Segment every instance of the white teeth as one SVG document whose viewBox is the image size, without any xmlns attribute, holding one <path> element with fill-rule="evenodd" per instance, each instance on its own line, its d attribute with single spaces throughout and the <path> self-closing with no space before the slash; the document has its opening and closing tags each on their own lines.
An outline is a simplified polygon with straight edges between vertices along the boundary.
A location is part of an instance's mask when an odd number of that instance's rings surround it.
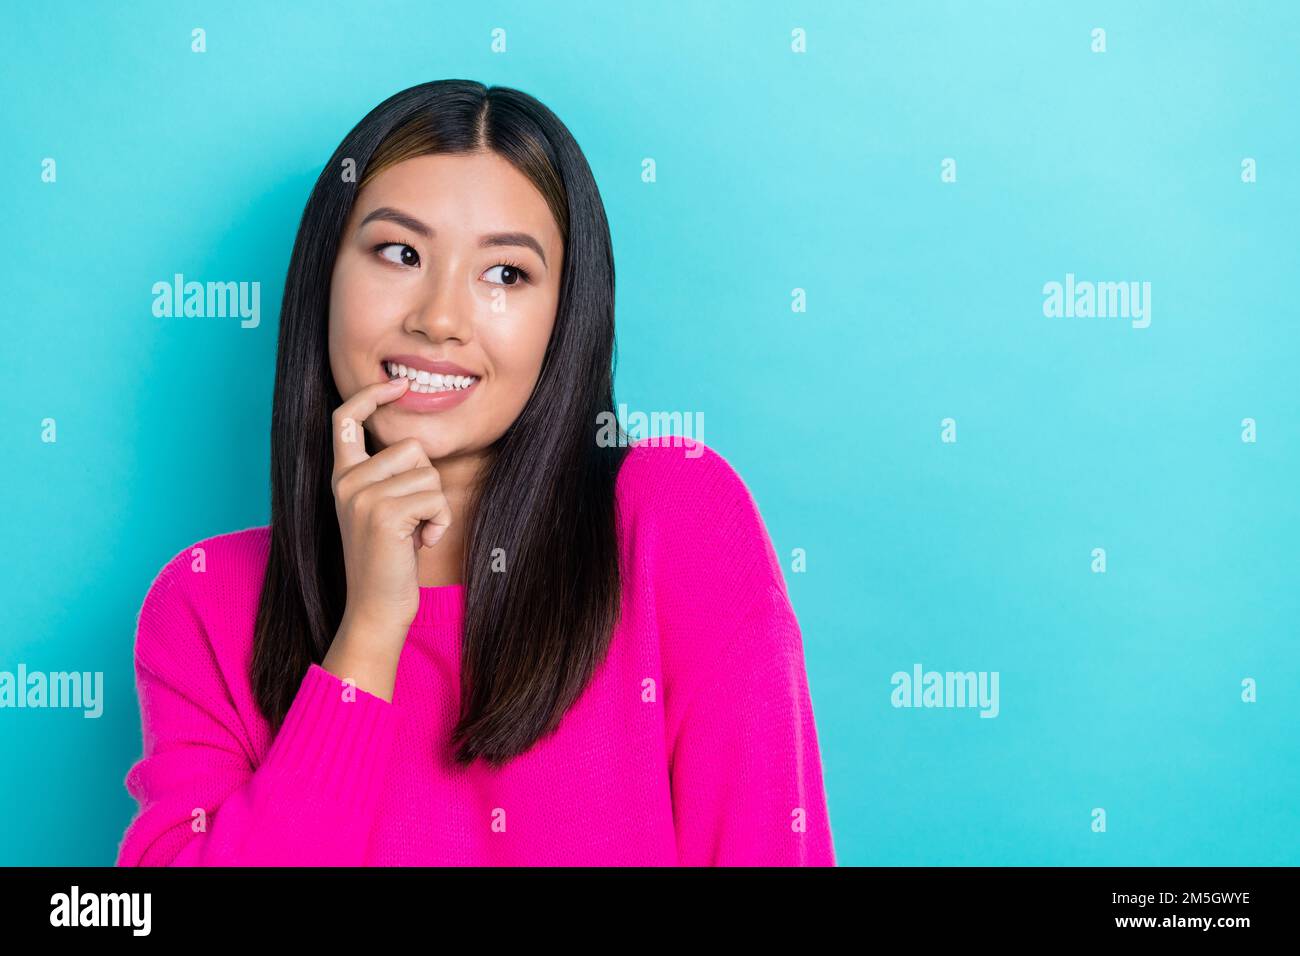
<svg viewBox="0 0 1300 956">
<path fill-rule="evenodd" d="M 405 377 L 411 380 L 410 391 L 421 393 L 442 392 L 467 388 L 479 380 L 474 376 L 459 376 L 443 375 L 422 370 L 410 368 L 399 363 L 386 362 L 385 367 L 391 378 Z"/>
</svg>

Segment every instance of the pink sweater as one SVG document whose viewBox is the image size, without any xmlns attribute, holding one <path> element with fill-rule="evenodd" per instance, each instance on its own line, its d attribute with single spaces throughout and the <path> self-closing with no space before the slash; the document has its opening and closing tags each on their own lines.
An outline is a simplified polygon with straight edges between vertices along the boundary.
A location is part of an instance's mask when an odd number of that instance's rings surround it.
<svg viewBox="0 0 1300 956">
<path fill-rule="evenodd" d="M 346 701 L 343 681 L 312 663 L 277 735 L 255 707 L 248 674 L 255 612 L 269 545 L 269 527 L 256 527 L 203 539 L 170 559 L 152 582 L 139 616 L 135 658 L 144 751 L 124 780 L 139 807 L 120 844 L 117 865 L 723 865 L 834 866 L 835 859 L 801 636 L 772 543 L 749 490 L 724 458 L 702 444 L 693 449 L 635 442 L 617 480 L 617 499 L 626 568 L 622 619 L 606 658 L 556 731 L 501 769 L 450 764 L 446 742 L 457 717 L 463 585 L 421 589 L 418 613 L 401 654 L 392 703 L 359 689 Z"/>
</svg>

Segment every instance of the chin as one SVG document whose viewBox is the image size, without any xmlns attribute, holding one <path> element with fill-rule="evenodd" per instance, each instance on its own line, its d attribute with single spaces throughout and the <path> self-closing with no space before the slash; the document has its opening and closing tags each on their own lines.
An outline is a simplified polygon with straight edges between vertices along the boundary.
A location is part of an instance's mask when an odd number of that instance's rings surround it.
<svg viewBox="0 0 1300 956">
<path fill-rule="evenodd" d="M 455 436 L 448 436 L 445 432 L 441 434 L 421 430 L 411 430 L 398 438 L 412 437 L 418 440 L 421 446 L 431 461 L 450 457 L 459 453 L 463 450 L 463 444 Z"/>
</svg>

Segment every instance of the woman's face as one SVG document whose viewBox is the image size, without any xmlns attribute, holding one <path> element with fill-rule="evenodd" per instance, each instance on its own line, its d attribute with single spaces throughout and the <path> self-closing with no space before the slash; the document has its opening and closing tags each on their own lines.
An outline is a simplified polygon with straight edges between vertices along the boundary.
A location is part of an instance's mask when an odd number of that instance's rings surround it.
<svg viewBox="0 0 1300 956">
<path fill-rule="evenodd" d="M 343 401 L 367 385 L 388 380 L 402 364 L 412 381 L 400 399 L 380 406 L 364 425 L 382 448 L 410 436 L 418 439 L 431 461 L 483 451 L 500 437 L 520 413 L 534 388 L 555 320 L 564 243 L 546 202 L 528 179 L 495 152 L 467 154 L 437 154 L 411 158 L 384 170 L 360 191 L 344 230 L 332 277 L 329 322 L 329 356 L 336 387 Z"/>
</svg>

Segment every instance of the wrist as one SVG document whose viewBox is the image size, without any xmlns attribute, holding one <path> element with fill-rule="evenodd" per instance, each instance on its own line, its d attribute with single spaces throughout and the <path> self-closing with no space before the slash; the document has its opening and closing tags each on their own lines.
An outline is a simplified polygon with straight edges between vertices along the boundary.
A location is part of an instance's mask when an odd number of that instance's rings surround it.
<svg viewBox="0 0 1300 956">
<path fill-rule="evenodd" d="M 391 702 L 402 642 L 394 643 L 381 636 L 381 632 L 352 618 L 342 624 L 321 664 L 322 668 L 342 680 L 350 680 L 358 687 L 373 695 Z"/>
</svg>

